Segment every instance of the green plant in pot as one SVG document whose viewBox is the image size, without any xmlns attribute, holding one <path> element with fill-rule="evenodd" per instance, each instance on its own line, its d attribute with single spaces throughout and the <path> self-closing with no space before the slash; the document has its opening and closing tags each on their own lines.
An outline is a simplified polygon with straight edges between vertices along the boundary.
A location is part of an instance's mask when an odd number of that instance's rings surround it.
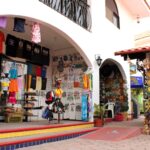
<svg viewBox="0 0 150 150">
<path fill-rule="evenodd" d="M 128 114 L 127 112 L 129 108 L 127 99 L 126 101 L 122 102 L 121 107 L 121 112 L 123 116 L 124 120 L 127 120 Z"/>
<path fill-rule="evenodd" d="M 94 123 L 95 127 L 99 127 L 104 125 L 104 107 L 99 105 L 99 104 L 94 103 Z"/>
</svg>

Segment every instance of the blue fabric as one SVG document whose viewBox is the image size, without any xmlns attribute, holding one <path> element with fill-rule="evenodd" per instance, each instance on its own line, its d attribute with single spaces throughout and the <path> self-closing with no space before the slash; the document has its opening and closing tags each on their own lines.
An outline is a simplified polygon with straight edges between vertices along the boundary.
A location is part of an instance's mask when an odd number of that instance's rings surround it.
<svg viewBox="0 0 150 150">
<path fill-rule="evenodd" d="M 87 101 L 87 96 L 86 95 L 82 95 L 82 119 L 83 121 L 87 121 L 88 119 L 87 110 L 88 110 L 87 106 L 88 108 Z"/>
<path fill-rule="evenodd" d="M 47 119 L 49 118 L 49 113 L 50 111 L 48 107 L 47 106 L 43 112 L 42 117 L 42 118 Z"/>
<path fill-rule="evenodd" d="M 25 28 L 24 27 L 25 23 L 25 19 L 19 18 L 14 18 L 14 29 L 13 30 L 17 32 L 25 32 Z"/>
<path fill-rule="evenodd" d="M 9 72 L 9 77 L 12 79 L 16 79 L 18 75 L 17 69 L 16 68 L 12 68 Z"/>
<path fill-rule="evenodd" d="M 32 75 L 32 64 L 28 64 L 27 69 L 27 73 L 31 75 Z"/>
<path fill-rule="evenodd" d="M 46 78 L 46 72 L 47 68 L 46 67 L 42 67 L 41 77 L 42 76 L 44 78 Z"/>
</svg>

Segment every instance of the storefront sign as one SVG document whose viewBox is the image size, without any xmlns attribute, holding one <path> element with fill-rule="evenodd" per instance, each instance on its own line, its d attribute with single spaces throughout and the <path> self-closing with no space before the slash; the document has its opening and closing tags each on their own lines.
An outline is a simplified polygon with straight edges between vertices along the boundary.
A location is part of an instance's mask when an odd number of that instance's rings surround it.
<svg viewBox="0 0 150 150">
<path fill-rule="evenodd" d="M 131 76 L 131 88 L 143 88 L 144 87 L 143 84 L 143 78 L 141 77 Z"/>
</svg>

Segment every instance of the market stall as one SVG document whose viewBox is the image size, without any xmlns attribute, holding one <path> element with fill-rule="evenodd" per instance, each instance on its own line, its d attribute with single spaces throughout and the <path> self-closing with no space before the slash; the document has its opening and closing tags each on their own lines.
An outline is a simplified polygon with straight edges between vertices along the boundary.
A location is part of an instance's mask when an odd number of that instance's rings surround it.
<svg viewBox="0 0 150 150">
<path fill-rule="evenodd" d="M 125 60 L 129 60 L 136 59 L 136 65 L 138 70 L 142 73 L 143 77 L 143 81 L 144 85 L 143 89 L 144 101 L 144 116 L 145 114 L 144 127 L 143 132 L 147 134 L 150 134 L 150 48 L 148 45 L 147 47 L 143 47 L 132 49 L 125 50 L 121 51 L 115 52 L 115 55 L 120 55 L 125 58 L 123 59 Z"/>
</svg>

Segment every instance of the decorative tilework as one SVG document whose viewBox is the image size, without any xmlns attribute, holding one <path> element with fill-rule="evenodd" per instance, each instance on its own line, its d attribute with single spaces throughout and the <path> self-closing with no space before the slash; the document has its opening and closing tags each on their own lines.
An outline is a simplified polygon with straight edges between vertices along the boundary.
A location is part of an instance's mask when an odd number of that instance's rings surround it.
<svg viewBox="0 0 150 150">
<path fill-rule="evenodd" d="M 85 131 L 87 132 L 77 133 L 73 133 L 69 135 L 63 135 L 62 137 L 62 135 L 58 137 L 50 137 L 46 139 L 43 139 L 35 141 L 26 142 L 18 144 L 0 147 L 0 150 L 14 150 L 20 148 L 32 146 L 41 144 L 50 142 L 54 142 L 62 140 L 64 140 L 77 137 L 87 133 L 91 131 Z"/>
</svg>

